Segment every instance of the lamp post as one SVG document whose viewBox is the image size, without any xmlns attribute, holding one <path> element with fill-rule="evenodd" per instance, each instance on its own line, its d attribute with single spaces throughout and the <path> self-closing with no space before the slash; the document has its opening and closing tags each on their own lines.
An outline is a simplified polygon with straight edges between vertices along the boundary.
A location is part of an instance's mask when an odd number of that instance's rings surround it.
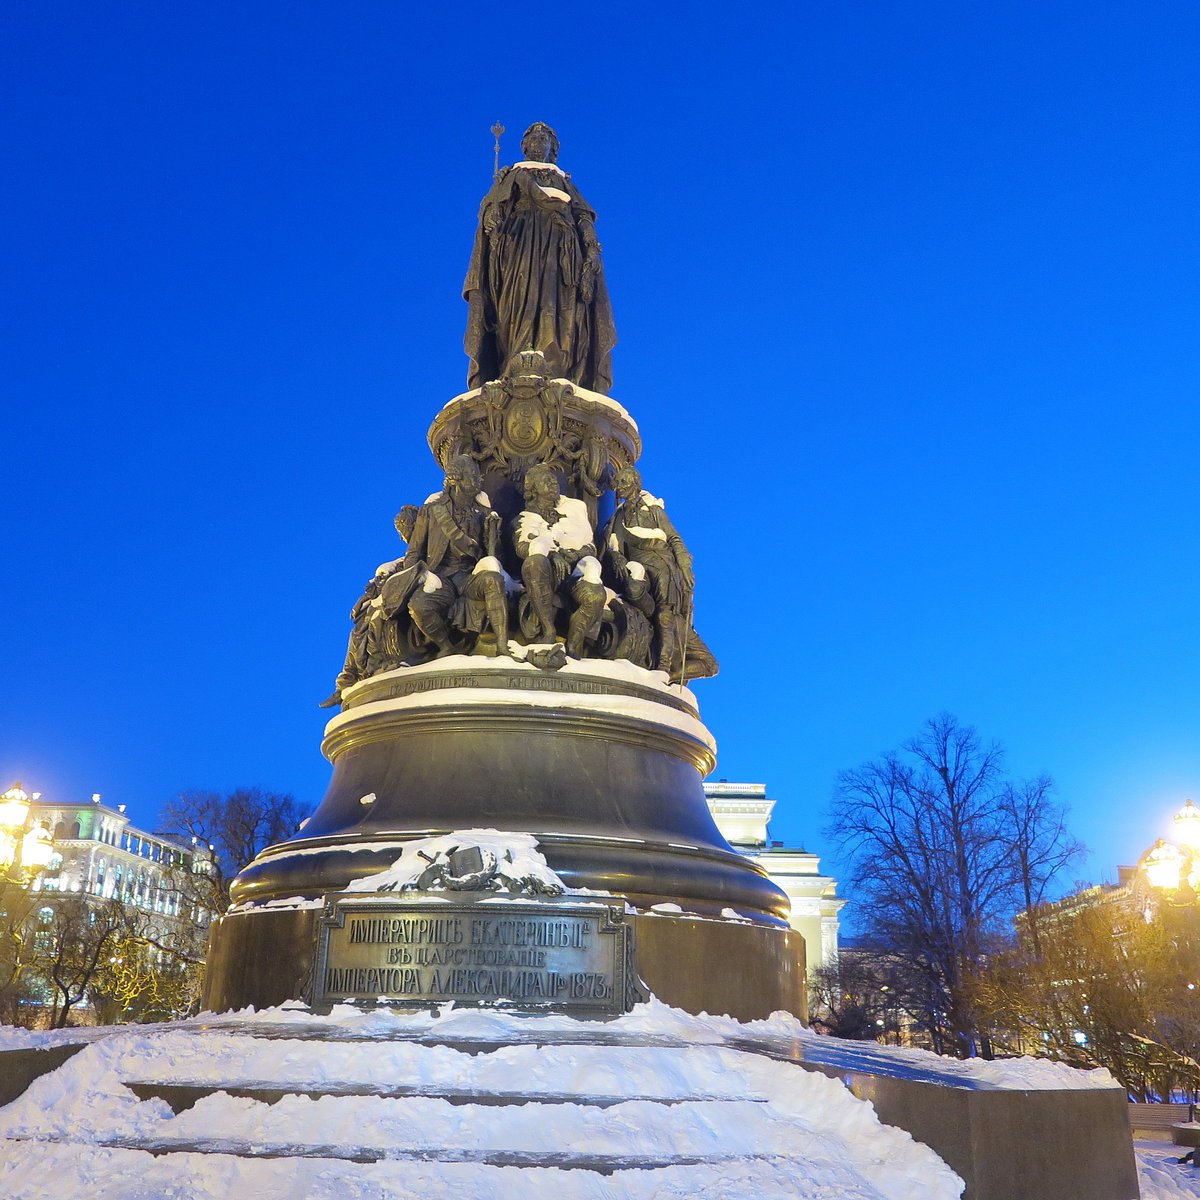
<svg viewBox="0 0 1200 1200">
<path fill-rule="evenodd" d="M 1155 1087 L 1164 1100 L 1174 1088 L 1194 1092 L 1200 1079 L 1195 1067 L 1200 1041 L 1200 1012 L 1196 1004 L 1197 980 L 1200 976 L 1200 811 L 1189 798 L 1174 817 L 1171 840 L 1160 838 L 1139 859 L 1134 895 L 1144 922 L 1154 928 L 1141 977 L 1153 999 L 1153 1025 L 1162 1043 Z"/>
<path fill-rule="evenodd" d="M 39 793 L 31 797 L 17 781 L 6 791 L 0 794 L 0 929 L 0 982 L 6 989 L 16 984 L 30 963 L 26 945 L 30 898 L 30 885 L 38 873 L 48 865 L 54 852 L 53 838 L 49 830 L 43 823 L 33 824 L 31 800 L 37 800 Z"/>
<path fill-rule="evenodd" d="M 31 798 L 19 781 L 0 795 L 0 867 L 11 881 L 19 882 L 26 876 L 30 877 L 47 866 L 54 852 L 52 835 L 44 823 L 32 824 L 31 819 Z"/>
</svg>

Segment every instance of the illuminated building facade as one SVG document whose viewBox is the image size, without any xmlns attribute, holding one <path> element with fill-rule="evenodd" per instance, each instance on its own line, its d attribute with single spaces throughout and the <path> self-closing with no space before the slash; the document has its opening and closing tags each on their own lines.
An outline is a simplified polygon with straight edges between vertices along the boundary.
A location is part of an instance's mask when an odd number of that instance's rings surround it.
<svg viewBox="0 0 1200 1200">
<path fill-rule="evenodd" d="M 732 846 L 763 868 L 774 883 L 786 892 L 791 902 L 790 924 L 804 937 L 809 972 L 834 961 L 838 953 L 839 913 L 846 901 L 836 896 L 836 879 L 820 873 L 818 856 L 796 847 L 787 847 L 770 839 L 768 825 L 776 801 L 768 797 L 765 784 L 721 781 L 705 782 L 704 789 L 709 808 L 721 833 Z"/>
<path fill-rule="evenodd" d="M 180 885 L 191 874 L 206 872 L 212 856 L 208 846 L 184 843 L 133 827 L 122 803 L 115 808 L 103 803 L 97 792 L 87 804 L 48 803 L 36 792 L 29 803 L 29 825 L 49 832 L 54 847 L 47 863 L 30 881 L 30 891 L 46 893 L 48 903 L 52 894 L 78 894 L 95 901 L 118 899 L 145 918 L 145 928 L 157 940 L 169 941 L 186 929 L 207 928 L 213 915 L 188 895 L 192 889 Z"/>
</svg>

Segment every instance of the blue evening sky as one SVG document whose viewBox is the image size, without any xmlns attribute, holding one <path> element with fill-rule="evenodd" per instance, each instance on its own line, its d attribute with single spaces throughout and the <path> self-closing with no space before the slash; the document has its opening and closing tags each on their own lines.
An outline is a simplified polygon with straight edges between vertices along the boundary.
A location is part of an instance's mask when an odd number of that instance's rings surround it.
<svg viewBox="0 0 1200 1200">
<path fill-rule="evenodd" d="M 779 802 L 773 836 L 828 853 L 820 831 L 836 773 L 899 743 L 943 708 L 1005 743 L 1017 774 L 1051 773 L 1093 855 L 1081 874 L 1098 881 L 1138 855 L 1200 784 L 1197 494 L 1200 134 L 1200 10 L 1194 3 L 900 3 L 565 6 L 262 3 L 10 3 L 0 16 L 4 167 L 0 193 L 0 444 L 3 448 L 0 776 L 68 801 L 99 791 L 145 826 L 174 791 L 257 784 L 318 802 L 329 775 L 317 748 L 355 597 L 376 564 L 398 553 L 391 515 L 440 485 L 423 436 L 437 409 L 464 386 L 462 279 L 492 158 L 490 124 L 504 122 L 506 162 L 534 118 L 558 128 L 564 166 L 596 209 L 618 330 L 614 393 L 642 424 L 645 486 L 663 497 L 698 560 L 697 625 L 723 663 L 720 678 L 696 685 L 727 779 L 765 780 Z"/>
</svg>

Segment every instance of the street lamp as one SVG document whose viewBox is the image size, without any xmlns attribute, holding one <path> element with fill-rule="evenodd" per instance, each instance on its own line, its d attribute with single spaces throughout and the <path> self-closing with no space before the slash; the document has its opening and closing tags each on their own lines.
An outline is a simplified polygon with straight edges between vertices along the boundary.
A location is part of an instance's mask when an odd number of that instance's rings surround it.
<svg viewBox="0 0 1200 1200">
<path fill-rule="evenodd" d="M 1173 891 L 1179 888 L 1183 879 L 1185 856 L 1180 847 L 1159 838 L 1144 855 L 1140 864 L 1147 880 L 1153 888 Z"/>
<path fill-rule="evenodd" d="M 1200 810 L 1189 798 L 1173 818 L 1173 840 L 1158 839 L 1140 859 L 1139 868 L 1146 881 L 1156 892 L 1178 896 L 1177 902 L 1187 903 L 1200 893 Z"/>
<path fill-rule="evenodd" d="M 44 823 L 30 825 L 31 804 L 29 795 L 18 781 L 0 796 L 0 868 L 11 869 L 14 874 L 39 871 L 47 866 L 54 852 L 52 835 Z"/>
<path fill-rule="evenodd" d="M 1180 845 L 1194 854 L 1200 851 L 1200 810 L 1189 798 L 1173 819 L 1175 840 Z"/>
</svg>

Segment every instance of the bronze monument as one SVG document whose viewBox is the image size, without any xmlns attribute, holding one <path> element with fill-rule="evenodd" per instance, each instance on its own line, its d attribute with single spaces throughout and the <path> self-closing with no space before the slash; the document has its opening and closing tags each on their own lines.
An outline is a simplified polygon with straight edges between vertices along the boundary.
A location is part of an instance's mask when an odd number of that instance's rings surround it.
<svg viewBox="0 0 1200 1200">
<path fill-rule="evenodd" d="M 402 946 L 388 959 L 329 960 L 329 940 L 343 910 L 386 914 L 395 897 L 398 864 L 424 858 L 403 889 L 461 888 L 478 870 L 433 868 L 441 847 L 466 863 L 491 861 L 493 872 L 538 875 L 563 904 L 601 892 L 617 925 L 629 924 L 635 965 L 628 984 L 594 983 L 605 1004 L 631 1002 L 641 981 L 669 1004 L 748 1018 L 804 1009 L 803 942 L 787 925 L 788 899 L 759 868 L 725 844 L 709 813 L 700 782 L 715 766 L 715 744 L 685 682 L 716 674 L 717 662 L 693 628 L 693 560 L 663 502 L 641 487 L 639 429 L 623 405 L 606 395 L 613 332 L 591 211 L 556 166 L 557 137 L 538 123 L 523 140 L 526 161 L 501 171 L 483 204 L 467 290 L 472 389 L 435 409 L 427 440 L 446 481 L 440 493 L 395 518 L 407 552 L 379 568 L 353 609 L 349 649 L 327 706 L 342 707 L 327 725 L 322 749 L 335 768 L 325 800 L 292 839 L 266 849 L 232 886 L 234 905 L 215 931 L 204 1002 L 215 1009 L 343 994 L 336 983 L 396 981 L 396 996 L 453 999 Z M 513 986 L 524 996 L 558 994 L 570 973 L 547 977 L 526 971 Z M 537 848 L 535 870 L 516 845 Z M 422 919 L 437 928 L 437 898 Z M 314 961 L 333 974 L 314 981 Z"/>
</svg>

